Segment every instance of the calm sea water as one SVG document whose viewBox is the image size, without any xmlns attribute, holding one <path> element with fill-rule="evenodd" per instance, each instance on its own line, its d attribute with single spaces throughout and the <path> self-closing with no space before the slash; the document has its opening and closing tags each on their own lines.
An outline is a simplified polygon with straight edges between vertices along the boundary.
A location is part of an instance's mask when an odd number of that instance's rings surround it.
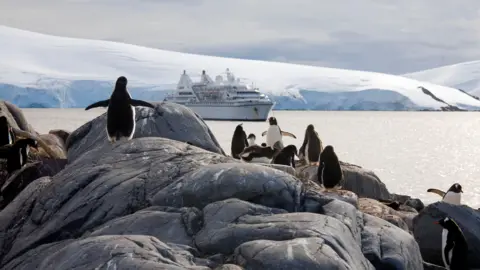
<svg viewBox="0 0 480 270">
<path fill-rule="evenodd" d="M 333 145 L 340 159 L 373 170 L 387 186 L 391 192 L 406 194 L 419 198 L 428 203 L 438 200 L 440 196 L 425 192 L 431 187 L 447 190 L 454 182 L 459 182 L 464 188 L 463 202 L 475 208 L 480 207 L 480 113 L 465 112 L 334 112 L 292 111 L 272 111 L 282 129 L 296 134 L 297 140 L 286 136 L 283 143 L 301 146 L 305 129 L 308 124 L 313 124 L 325 145 Z M 72 131 L 88 121 L 103 113 L 104 109 L 85 111 L 81 109 L 24 109 L 26 117 L 37 131 L 45 133 L 52 129 L 64 129 Z M 230 154 L 230 145 L 233 131 L 238 122 L 206 121 L 226 153 Z M 254 133 L 259 143 L 264 141 L 260 134 L 269 126 L 266 122 L 245 122 L 243 126 L 247 133 Z"/>
</svg>

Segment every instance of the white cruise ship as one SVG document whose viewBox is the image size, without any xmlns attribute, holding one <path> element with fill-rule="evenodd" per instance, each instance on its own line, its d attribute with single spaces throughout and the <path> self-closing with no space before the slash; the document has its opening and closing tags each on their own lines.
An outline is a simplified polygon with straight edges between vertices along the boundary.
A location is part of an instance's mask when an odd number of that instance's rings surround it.
<svg viewBox="0 0 480 270">
<path fill-rule="evenodd" d="M 184 71 L 177 86 L 176 91 L 165 98 L 165 101 L 181 104 L 190 108 L 205 120 L 258 121 L 265 121 L 267 118 L 274 104 L 270 98 L 264 94 L 260 93 L 258 89 L 240 82 L 240 79 L 235 79 L 234 75 L 227 68 L 226 73 L 226 81 L 221 74 L 216 77 L 214 82 L 206 73 L 204 69 L 202 73 L 200 82 L 192 82 L 191 78 Z"/>
</svg>

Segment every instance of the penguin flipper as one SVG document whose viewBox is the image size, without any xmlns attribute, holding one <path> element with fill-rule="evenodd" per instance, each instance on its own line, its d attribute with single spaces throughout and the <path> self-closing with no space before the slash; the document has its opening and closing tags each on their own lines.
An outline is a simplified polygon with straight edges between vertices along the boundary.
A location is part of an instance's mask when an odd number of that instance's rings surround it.
<svg viewBox="0 0 480 270">
<path fill-rule="evenodd" d="M 427 192 L 429 192 L 434 193 L 442 197 L 444 197 L 445 194 L 446 193 L 438 189 L 432 188 L 428 189 Z"/>
<path fill-rule="evenodd" d="M 98 107 L 108 107 L 109 105 L 109 99 L 105 100 L 104 100 L 96 102 L 86 107 L 85 110 L 87 110 Z"/>
<path fill-rule="evenodd" d="M 154 110 L 155 106 L 148 102 L 140 100 L 132 99 L 131 98 L 130 104 L 133 106 L 140 106 L 152 108 L 153 108 Z"/>
<path fill-rule="evenodd" d="M 267 131 L 263 131 L 265 132 L 262 132 L 261 136 L 265 136 L 267 133 Z"/>
<path fill-rule="evenodd" d="M 296 139 L 296 136 L 293 134 L 289 132 L 283 131 L 281 131 L 283 137 L 284 136 L 288 136 Z"/>
</svg>

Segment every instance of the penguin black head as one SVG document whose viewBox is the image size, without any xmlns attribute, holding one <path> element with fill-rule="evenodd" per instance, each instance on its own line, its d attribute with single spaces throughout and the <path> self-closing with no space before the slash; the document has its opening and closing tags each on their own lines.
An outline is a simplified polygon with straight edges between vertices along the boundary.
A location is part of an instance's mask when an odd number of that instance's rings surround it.
<svg viewBox="0 0 480 270">
<path fill-rule="evenodd" d="M 277 122 L 276 118 L 274 117 L 269 117 L 268 122 L 269 120 L 269 125 L 278 125 Z"/>
<path fill-rule="evenodd" d="M 281 151 L 285 153 L 289 153 L 287 154 L 298 156 L 298 152 L 296 146 L 294 145 L 289 145 L 285 147 L 284 147 Z"/>
<path fill-rule="evenodd" d="M 306 131 L 309 132 L 314 131 L 314 126 L 311 124 L 310 123 L 307 127 Z"/>
<path fill-rule="evenodd" d="M 453 192 L 458 193 L 463 193 L 462 186 L 460 184 L 456 183 L 452 185 L 447 192 L 451 192 L 449 191 Z"/>
<path fill-rule="evenodd" d="M 7 123 L 8 125 L 8 121 L 6 117 L 4 116 L 0 116 L 0 124 L 6 125 Z"/>
<path fill-rule="evenodd" d="M 444 218 L 434 222 L 435 224 L 439 224 L 440 225 L 444 228 L 450 231 L 461 231 L 460 227 L 458 225 L 453 219 L 449 217 L 446 217 Z"/>
<path fill-rule="evenodd" d="M 256 139 L 256 136 L 252 133 L 250 133 L 247 138 L 248 139 L 252 139 L 250 138 Z"/>
<path fill-rule="evenodd" d="M 115 85 L 115 89 L 126 89 L 126 86 L 128 82 L 127 78 L 123 76 L 119 76 L 121 77 L 118 77 Z"/>
<path fill-rule="evenodd" d="M 235 134 L 236 132 L 240 132 L 244 131 L 243 128 L 242 124 L 243 126 L 242 122 L 241 124 L 237 125 L 235 130 Z"/>
<path fill-rule="evenodd" d="M 333 146 L 329 145 L 327 145 L 323 150 L 323 152 L 331 154 L 332 153 L 334 153 L 334 149 Z"/>
<path fill-rule="evenodd" d="M 267 147 L 267 144 L 265 143 L 261 143 L 262 148 L 263 147 Z"/>
<path fill-rule="evenodd" d="M 27 146 L 27 145 L 31 147 L 36 149 L 38 148 L 38 144 L 37 141 L 29 138 L 25 139 L 22 139 L 15 142 L 14 146 L 20 148 Z"/>
</svg>

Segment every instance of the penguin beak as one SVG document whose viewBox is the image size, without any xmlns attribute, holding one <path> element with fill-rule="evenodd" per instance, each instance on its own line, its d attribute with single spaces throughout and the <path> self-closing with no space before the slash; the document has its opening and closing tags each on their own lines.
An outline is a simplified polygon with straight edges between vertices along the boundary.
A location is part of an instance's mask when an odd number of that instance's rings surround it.
<svg viewBox="0 0 480 270">
<path fill-rule="evenodd" d="M 437 221 L 432 222 L 435 224 L 439 224 L 439 222 Z"/>
<path fill-rule="evenodd" d="M 463 190 L 460 190 L 461 193 L 463 193 Z"/>
</svg>

